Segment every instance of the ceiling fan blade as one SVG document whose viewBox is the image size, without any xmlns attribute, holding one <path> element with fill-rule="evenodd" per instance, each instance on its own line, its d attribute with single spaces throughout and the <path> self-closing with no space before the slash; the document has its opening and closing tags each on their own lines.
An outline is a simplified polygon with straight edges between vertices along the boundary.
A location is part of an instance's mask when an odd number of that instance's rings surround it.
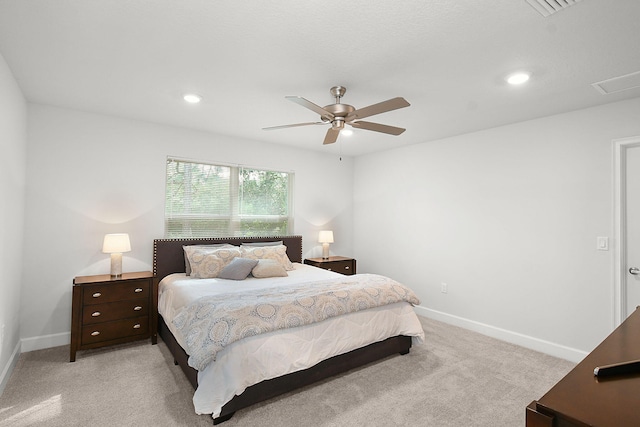
<svg viewBox="0 0 640 427">
<path fill-rule="evenodd" d="M 262 128 L 262 130 L 272 130 L 286 128 L 297 127 L 311 125 L 325 125 L 328 123 L 322 122 L 304 122 L 306 123 L 301 123 L 284 125 L 274 126 Z"/>
<path fill-rule="evenodd" d="M 285 98 L 300 105 L 313 111 L 320 115 L 321 117 L 326 118 L 330 121 L 333 120 L 334 116 L 332 113 L 313 103 L 302 97 L 296 96 L 286 96 Z"/>
<path fill-rule="evenodd" d="M 332 144 L 336 142 L 338 137 L 340 133 L 340 129 L 338 129 L 331 127 L 327 132 L 324 140 L 323 145 Z"/>
<path fill-rule="evenodd" d="M 349 114 L 344 120 L 348 122 L 353 120 L 365 118 L 374 115 L 406 107 L 411 105 L 403 98 L 401 97 L 396 97 L 382 102 L 358 109 Z"/>
<path fill-rule="evenodd" d="M 371 122 L 361 121 L 356 122 L 348 123 L 352 126 L 356 128 L 374 131 L 394 135 L 400 135 L 407 129 L 386 125 Z"/>
</svg>

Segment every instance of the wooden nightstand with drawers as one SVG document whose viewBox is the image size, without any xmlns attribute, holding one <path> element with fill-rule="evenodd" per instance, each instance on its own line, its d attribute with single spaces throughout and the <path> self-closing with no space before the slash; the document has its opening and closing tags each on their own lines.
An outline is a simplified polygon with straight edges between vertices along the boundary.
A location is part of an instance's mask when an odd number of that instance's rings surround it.
<svg viewBox="0 0 640 427">
<path fill-rule="evenodd" d="M 81 276 L 75 277 L 73 289 L 70 361 L 74 363 L 77 351 L 102 347 L 152 337 L 152 344 L 157 344 L 157 330 L 154 304 L 155 298 L 153 272 L 136 272 L 134 273 L 125 273 L 116 278 L 109 275 Z"/>
<path fill-rule="evenodd" d="M 304 264 L 307 264 L 327 270 L 334 271 L 346 275 L 352 275 L 356 274 L 356 260 L 352 258 L 337 256 L 331 256 L 327 259 L 321 258 L 309 258 L 304 260 Z"/>
</svg>

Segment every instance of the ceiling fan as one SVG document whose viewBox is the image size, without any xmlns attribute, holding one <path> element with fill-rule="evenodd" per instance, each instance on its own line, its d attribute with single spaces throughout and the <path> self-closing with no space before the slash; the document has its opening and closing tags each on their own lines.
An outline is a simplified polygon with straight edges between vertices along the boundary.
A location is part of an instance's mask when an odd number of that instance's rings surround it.
<svg viewBox="0 0 640 427">
<path fill-rule="evenodd" d="M 302 97 L 296 96 L 286 96 L 285 98 L 311 110 L 319 114 L 321 122 L 309 122 L 277 126 L 263 128 L 263 130 L 270 130 L 311 125 L 320 125 L 331 124 L 331 128 L 327 132 L 323 144 L 332 144 L 336 141 L 340 132 L 346 124 L 356 128 L 379 132 L 398 136 L 407 129 L 381 124 L 359 120 L 367 117 L 406 107 L 410 105 L 404 98 L 398 97 L 362 108 L 358 109 L 348 104 L 341 104 L 340 100 L 346 92 L 346 88 L 342 86 L 335 86 L 330 89 L 331 96 L 335 97 L 335 103 L 322 107 L 315 104 Z"/>
</svg>

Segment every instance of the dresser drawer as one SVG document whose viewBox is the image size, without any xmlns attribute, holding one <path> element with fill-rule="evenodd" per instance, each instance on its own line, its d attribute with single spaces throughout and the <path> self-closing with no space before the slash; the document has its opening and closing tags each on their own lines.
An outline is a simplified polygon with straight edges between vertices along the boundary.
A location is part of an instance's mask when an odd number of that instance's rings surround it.
<svg viewBox="0 0 640 427">
<path fill-rule="evenodd" d="M 142 317 L 134 318 L 83 326 L 81 340 L 83 345 L 95 343 L 132 336 L 148 334 L 149 321 L 147 315 Z"/>
<path fill-rule="evenodd" d="M 83 324 L 92 324 L 142 316 L 147 316 L 149 313 L 149 299 L 136 299 L 109 303 L 86 305 L 83 310 Z"/>
<path fill-rule="evenodd" d="M 150 285 L 148 280 L 130 280 L 121 283 L 107 284 L 102 284 L 86 286 L 83 293 L 83 302 L 85 305 L 94 304 L 100 304 L 110 302 L 132 299 L 144 298 L 149 299 Z"/>
</svg>

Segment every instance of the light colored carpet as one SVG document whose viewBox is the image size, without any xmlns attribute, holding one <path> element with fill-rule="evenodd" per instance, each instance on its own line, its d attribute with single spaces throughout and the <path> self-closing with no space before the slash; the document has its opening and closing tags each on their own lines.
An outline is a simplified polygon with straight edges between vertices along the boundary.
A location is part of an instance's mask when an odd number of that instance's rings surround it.
<svg viewBox="0 0 640 427">
<path fill-rule="evenodd" d="M 464 427 L 468 426 L 507 427 L 524 426 L 525 406 L 542 395 L 572 368 L 574 364 L 433 320 L 421 318 L 426 334 L 426 343 L 412 348 L 409 355 L 395 356 L 237 412 L 224 426 L 403 426 Z M 135 343 L 78 353 L 75 363 L 68 363 L 68 347 L 59 347 L 22 354 L 0 400 L 0 426 L 149 426 L 211 426 L 211 417 L 195 415 L 191 401 L 193 390 L 163 343 L 152 347 L 147 340 Z"/>
</svg>

